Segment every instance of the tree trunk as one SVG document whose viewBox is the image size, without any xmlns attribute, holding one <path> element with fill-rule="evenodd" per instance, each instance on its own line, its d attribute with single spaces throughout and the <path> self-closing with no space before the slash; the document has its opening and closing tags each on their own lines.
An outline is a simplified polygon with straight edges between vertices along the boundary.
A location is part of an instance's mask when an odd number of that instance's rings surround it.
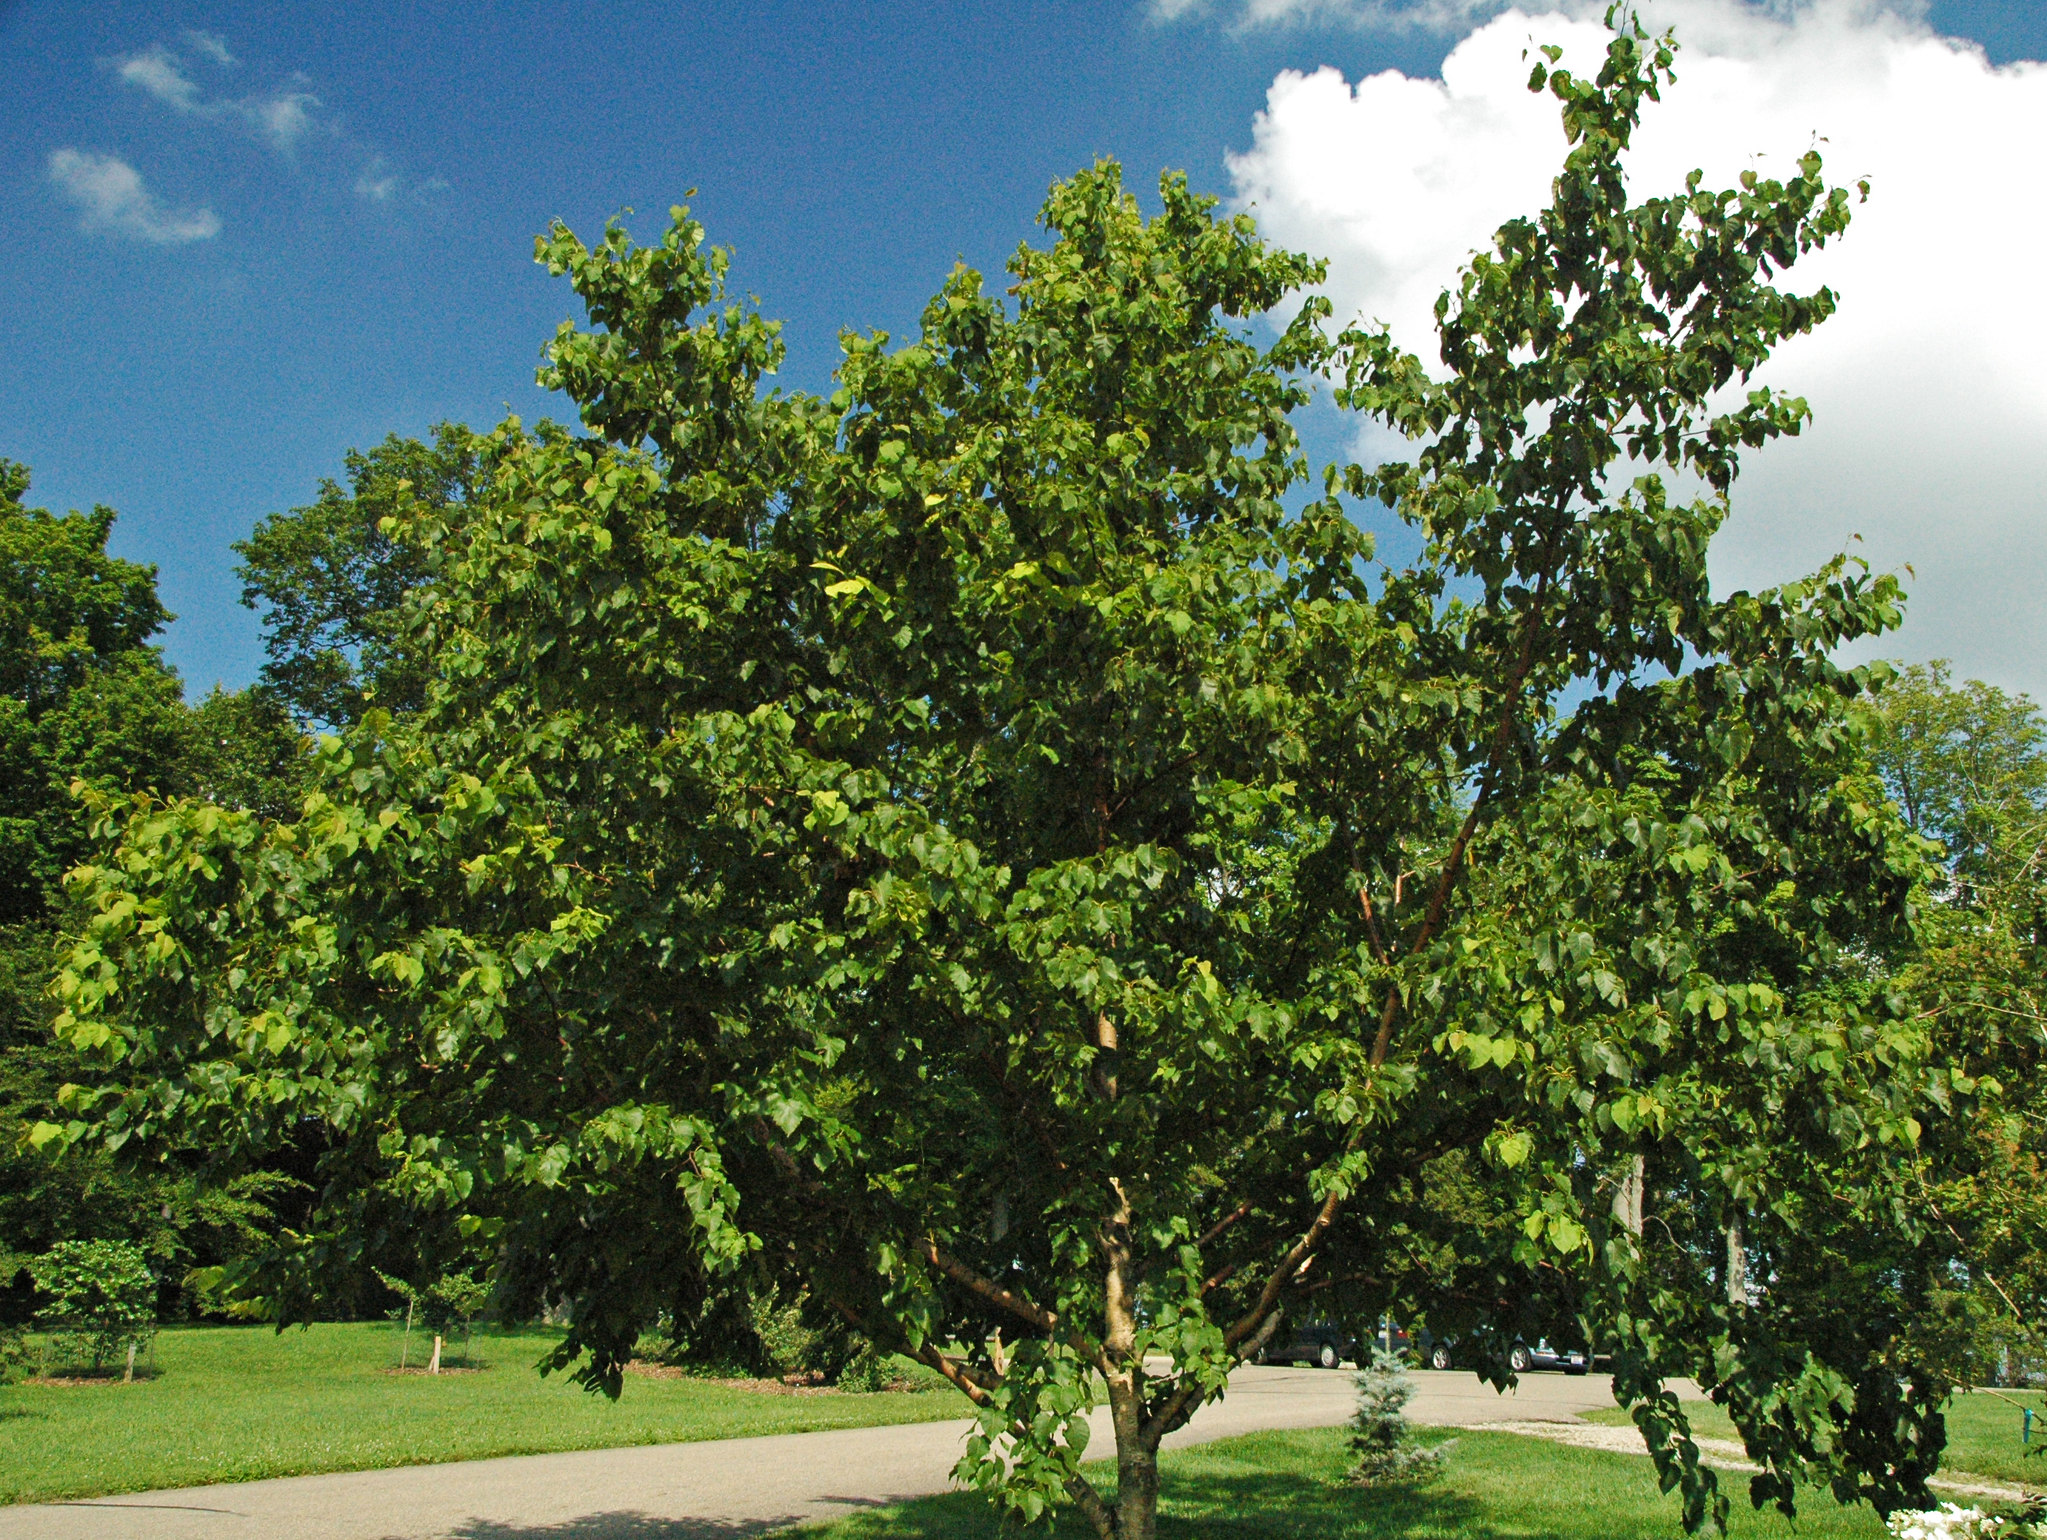
<svg viewBox="0 0 2047 1540">
<path fill-rule="evenodd" d="M 443 1343 L 441 1334 L 434 1333 L 432 1353 L 427 1372 L 432 1375 L 439 1375 Z"/>
<path fill-rule="evenodd" d="M 1157 1432 L 1146 1428 L 1144 1367 L 1137 1346 L 1136 1278 L 1130 1238 L 1131 1210 L 1126 1192 L 1119 1182 L 1111 1184 L 1117 1202 L 1101 1233 L 1106 1258 L 1104 1339 L 1105 1379 L 1116 1446 L 1118 1480 L 1113 1508 L 1099 1501 L 1081 1504 L 1101 1540 L 1155 1540 L 1158 1491 Z"/>
<path fill-rule="evenodd" d="M 123 1378 L 125 1383 L 133 1382 L 137 1348 L 136 1344 L 132 1339 L 127 1346 L 126 1361 Z"/>
<path fill-rule="evenodd" d="M 1725 1279 L 1727 1303 L 1734 1306 L 1744 1306 L 1748 1303 L 1747 1284 L 1747 1258 L 1740 1215 L 1736 1214 L 1728 1220 L 1726 1231 L 1726 1257 Z"/>
<path fill-rule="evenodd" d="M 408 1365 L 409 1343 L 409 1335 L 413 1325 L 414 1301 L 408 1297 L 408 1303 L 403 1337 L 401 1347 L 401 1356 L 400 1371 L 404 1371 Z"/>
<path fill-rule="evenodd" d="M 1118 1453 L 1118 1487 L 1116 1511 L 1116 1540 L 1155 1540 L 1159 1483 L 1156 1447 L 1148 1447 L 1141 1434 L 1125 1443 L 1119 1426 Z"/>
</svg>

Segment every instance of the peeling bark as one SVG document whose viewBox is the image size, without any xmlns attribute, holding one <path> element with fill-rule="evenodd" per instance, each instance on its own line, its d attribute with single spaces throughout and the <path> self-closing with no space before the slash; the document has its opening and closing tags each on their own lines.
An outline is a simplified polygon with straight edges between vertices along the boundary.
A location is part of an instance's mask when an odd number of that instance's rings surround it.
<svg viewBox="0 0 2047 1540">
<path fill-rule="evenodd" d="M 1639 1241 L 1643 1233 L 1643 1210 L 1646 1160 L 1643 1155 L 1637 1154 L 1633 1158 L 1628 1172 L 1616 1186 L 1612 1206 L 1613 1219 Z"/>
</svg>

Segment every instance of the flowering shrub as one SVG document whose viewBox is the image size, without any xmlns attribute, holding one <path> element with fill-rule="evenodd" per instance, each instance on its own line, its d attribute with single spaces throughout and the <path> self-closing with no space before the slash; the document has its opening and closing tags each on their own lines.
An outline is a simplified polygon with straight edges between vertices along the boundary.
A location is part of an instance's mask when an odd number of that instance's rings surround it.
<svg viewBox="0 0 2047 1540">
<path fill-rule="evenodd" d="M 2006 1519 L 1988 1515 L 1975 1508 L 1965 1509 L 1951 1503 L 1944 1503 L 1938 1510 L 1893 1512 L 1886 1523 L 1893 1540 L 1994 1540 L 2008 1536 L 2015 1540 L 2021 1532 Z"/>
</svg>

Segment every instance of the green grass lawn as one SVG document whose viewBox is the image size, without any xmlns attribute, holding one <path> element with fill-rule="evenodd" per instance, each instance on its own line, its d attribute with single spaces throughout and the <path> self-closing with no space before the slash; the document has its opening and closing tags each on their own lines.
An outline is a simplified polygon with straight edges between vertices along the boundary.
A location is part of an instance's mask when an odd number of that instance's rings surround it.
<svg viewBox="0 0 2047 1540">
<path fill-rule="evenodd" d="M 926 1372 L 922 1377 L 935 1391 L 805 1395 L 776 1394 L 688 1379 L 629 1376 L 618 1403 L 537 1373 L 533 1366 L 561 1335 L 543 1330 L 476 1333 L 475 1354 L 488 1367 L 471 1373 L 396 1375 L 398 1327 L 370 1323 L 319 1325 L 278 1335 L 266 1327 L 166 1329 L 156 1340 L 156 1377 L 134 1383 L 0 1387 L 0 1502 L 18 1502 L 290 1475 L 578 1449 L 699 1440 L 960 1417 L 970 1411 L 963 1399 Z M 413 1362 L 423 1357 L 421 1333 L 414 1331 Z"/>
<path fill-rule="evenodd" d="M 2047 1486 L 2047 1426 L 2040 1414 L 2047 1406 L 2037 1395 L 2030 1398 L 2036 1412 L 2031 1446 L 2024 1443 L 2022 1408 L 1999 1396 L 1979 1391 L 1955 1395 L 1946 1407 L 1947 1443 L 1942 1456 L 1942 1471 L 1961 1481 L 1971 1474 L 2034 1487 Z M 1724 1412 L 1709 1402 L 1686 1402 L 1696 1435 L 1739 1442 L 1739 1435 Z M 1630 1420 L 1618 1407 L 1586 1414 L 1586 1421 L 1625 1426 Z M 2043 1453 L 2029 1456 L 2028 1447 Z"/>
<path fill-rule="evenodd" d="M 1677 1498 L 1660 1495 L 1646 1458 L 1574 1449 L 1508 1433 L 1459 1433 L 1437 1481 L 1419 1488 L 1361 1492 L 1336 1484 L 1349 1461 L 1344 1430 L 1258 1433 L 1168 1454 L 1162 1460 L 1161 1540 L 1652 1540 L 1677 1540 L 1682 1535 Z M 1007 1540 L 1021 1532 L 1002 1524 L 985 1498 L 958 1494 L 863 1512 L 803 1534 L 809 1540 Z M 1881 1540 L 1885 1528 L 1868 1507 L 1842 1509 L 1821 1491 L 1801 1504 L 1796 1530 L 1773 1511 L 1757 1514 L 1747 1506 L 1745 1480 L 1722 1476 L 1734 1506 L 1728 1533 L 1744 1540 Z M 1091 1531 L 1067 1512 L 1044 1540 L 1091 1540 Z M 1105 1466 L 1092 1472 L 1104 1489 L 1113 1478 Z"/>
</svg>

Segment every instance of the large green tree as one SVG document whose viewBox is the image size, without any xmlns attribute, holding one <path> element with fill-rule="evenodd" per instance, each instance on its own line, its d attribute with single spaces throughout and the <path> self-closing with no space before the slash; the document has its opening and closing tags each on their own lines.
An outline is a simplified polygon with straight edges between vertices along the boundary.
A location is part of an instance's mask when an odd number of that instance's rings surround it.
<svg viewBox="0 0 2047 1540">
<path fill-rule="evenodd" d="M 459 502 L 402 501 L 391 525 L 423 564 L 405 645 L 432 662 L 416 714 L 372 712 L 329 750 L 303 818 L 279 823 L 196 803 L 102 800 L 111 852 L 77 881 L 88 915 L 66 972 L 60 1034 L 122 1083 L 77 1094 L 46 1142 L 186 1140 L 253 1159 L 314 1118 L 332 1141 L 319 1220 L 266 1277 L 281 1299 L 361 1243 L 358 1215 L 394 1197 L 490 1238 L 511 1300 L 567 1299 L 574 1324 L 555 1361 L 614 1391 L 638 1331 L 753 1256 L 794 1271 L 859 1329 L 936 1367 L 981 1409 L 961 1473 L 1029 1515 L 1070 1500 L 1105 1537 L 1154 1534 L 1158 1447 L 1298 1305 L 1326 1289 L 1449 1311 L 1474 1268 L 1538 1279 L 1616 1354 L 1616 1383 L 1698 1522 L 1720 1502 L 1662 1378 L 1698 1373 L 1766 1461 L 1757 1502 L 1812 1474 L 1885 1507 L 1920 1498 L 1939 1445 L 1938 1385 L 1886 1329 L 1933 1260 L 1893 1203 L 1922 1102 L 1924 1034 L 1873 985 L 1862 960 L 1904 925 L 1923 854 L 1866 774 L 1850 708 L 1869 676 L 1831 661 L 1836 647 L 1896 622 L 1897 585 L 1838 563 L 1806 582 L 1714 600 L 1705 563 L 1743 449 L 1798 430 L 1805 403 L 1760 390 L 1711 404 L 1834 304 L 1774 280 L 1850 217 L 1810 154 L 1790 179 L 1631 201 L 1620 166 L 1642 108 L 1670 78 L 1672 44 L 1627 29 L 1592 79 L 1538 65 L 1569 142 L 1550 208 L 1506 225 L 1441 304 L 1441 374 L 1366 331 L 1328 332 L 1318 262 L 1274 251 L 1170 176 L 1149 219 L 1106 163 L 1055 187 L 1004 296 L 956 270 L 907 347 L 853 335 L 829 399 L 763 392 L 781 353 L 775 326 L 723 292 L 724 261 L 681 210 L 658 245 L 550 231 L 539 253 L 581 296 L 592 325 L 560 329 L 541 378 L 578 404 L 584 436 L 495 434 L 489 484 Z M 1414 460 L 1312 473 L 1291 423 L 1317 381 L 1423 445 Z M 1350 501 L 1379 498 L 1422 532 L 1415 563 L 1377 570 Z M 1117 1451 L 1112 1492 L 1080 1475 L 1088 1405 L 1105 1394 Z M 1422 1201 L 1453 1174 L 1499 1202 Z M 1709 494 L 1674 504 L 1665 471 L 1696 473 Z M 1867 1329 L 1841 1324 L 1844 1297 L 1886 1306 Z M 1444 1238 L 1436 1268 L 1414 1266 L 1411 1238 Z"/>
</svg>

